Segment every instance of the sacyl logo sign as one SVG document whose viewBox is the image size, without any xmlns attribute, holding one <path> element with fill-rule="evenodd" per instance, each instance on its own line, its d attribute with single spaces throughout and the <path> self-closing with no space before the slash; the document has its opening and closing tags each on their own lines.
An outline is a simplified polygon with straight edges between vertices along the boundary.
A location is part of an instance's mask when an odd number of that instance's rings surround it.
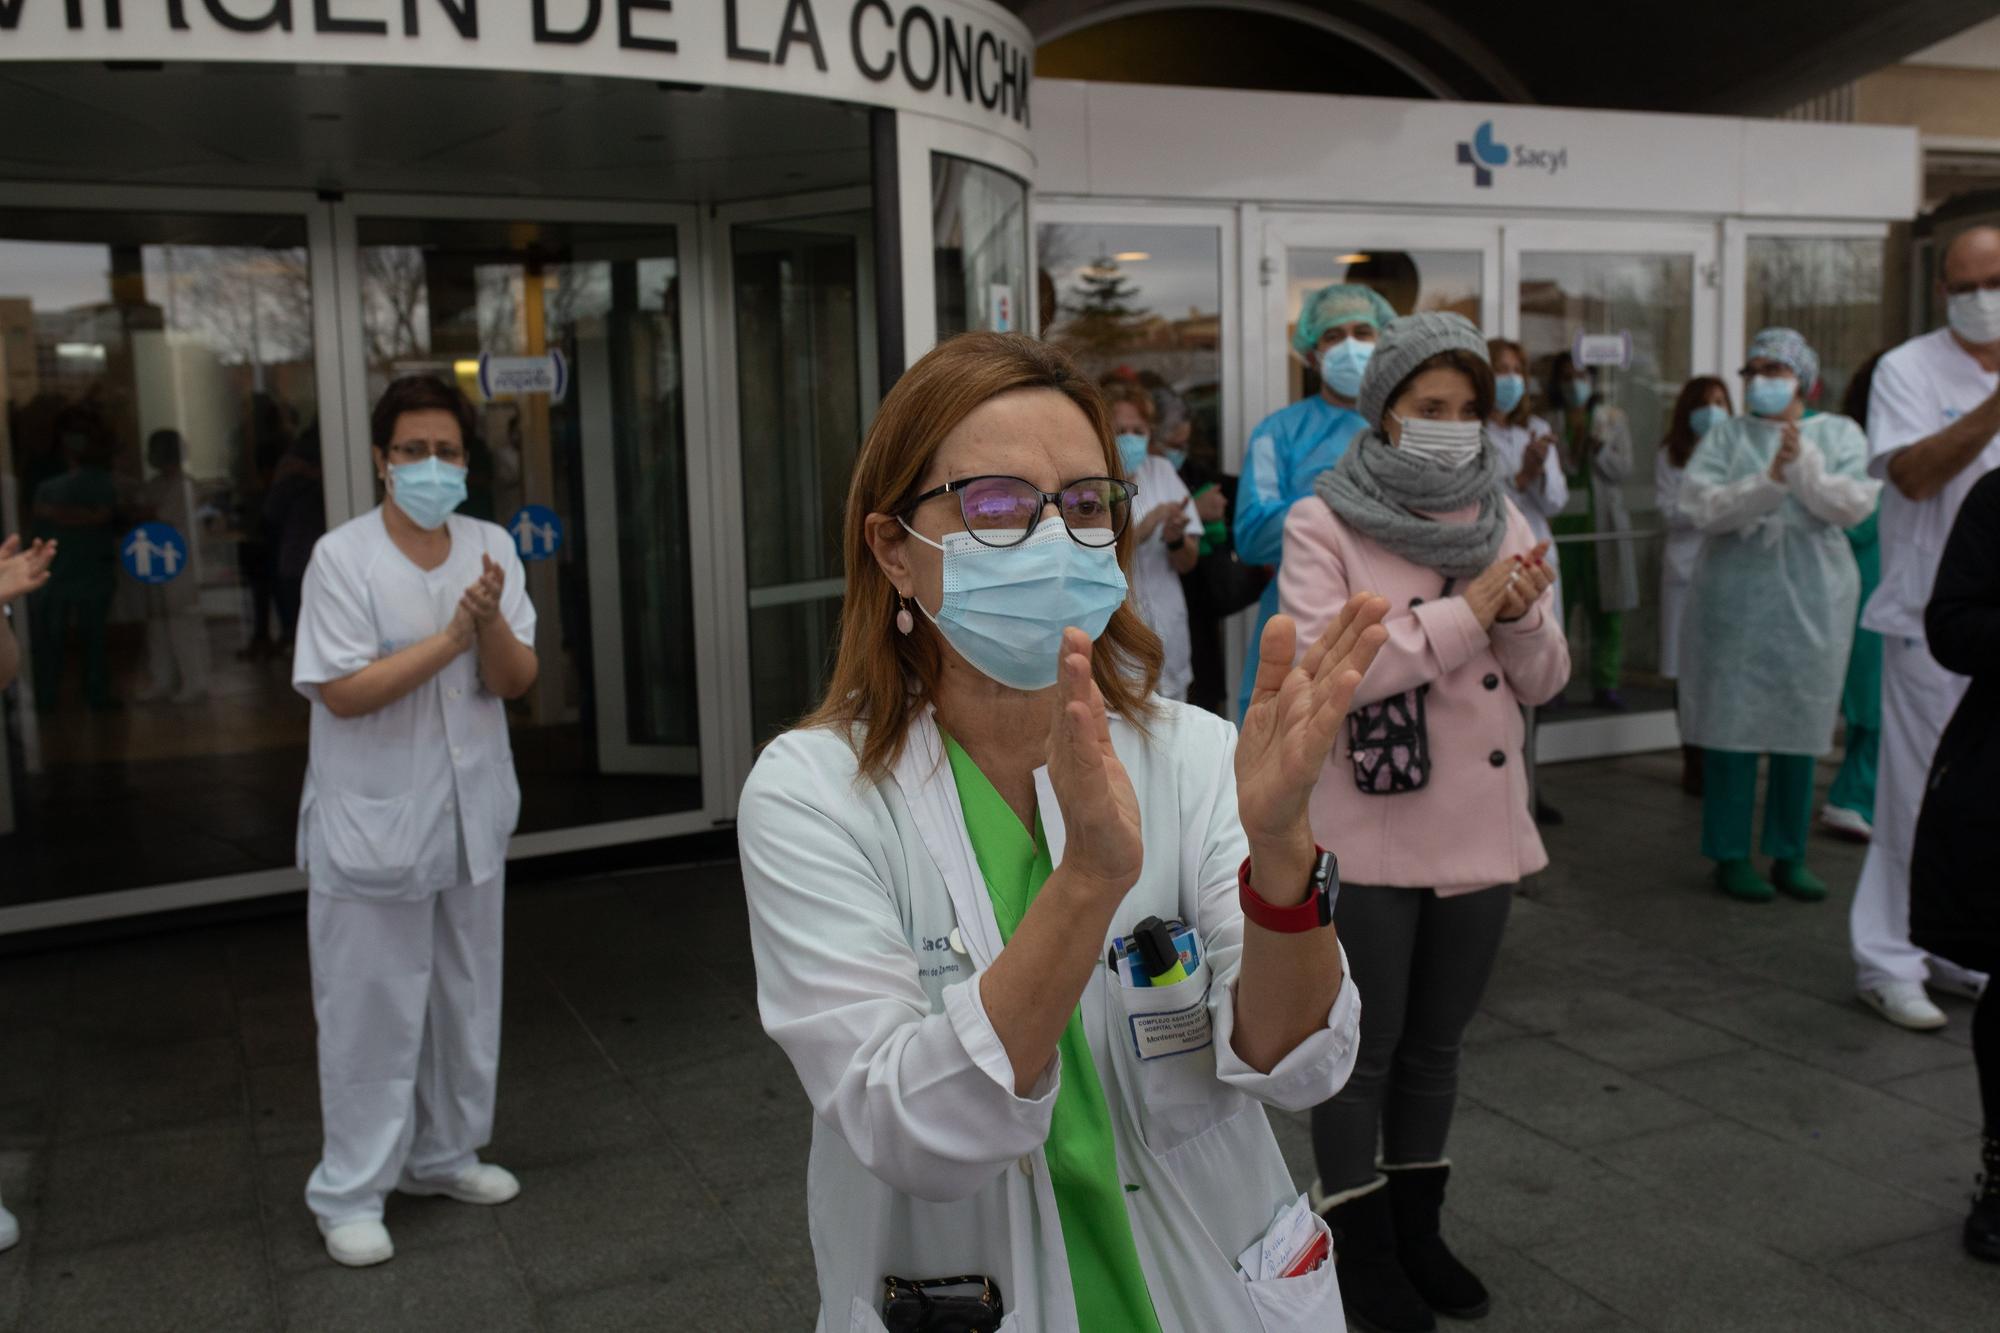
<svg viewBox="0 0 2000 1333">
<path fill-rule="evenodd" d="M 1567 168 L 1567 147 L 1536 148 L 1523 144 L 1516 144 L 1510 153 L 1508 146 L 1497 141 L 1494 136 L 1493 121 L 1481 122 L 1470 140 L 1456 144 L 1457 164 L 1472 166 L 1475 187 L 1488 188 L 1493 184 L 1493 172 L 1510 164 L 1515 167 L 1543 170 L 1553 175 Z"/>
</svg>

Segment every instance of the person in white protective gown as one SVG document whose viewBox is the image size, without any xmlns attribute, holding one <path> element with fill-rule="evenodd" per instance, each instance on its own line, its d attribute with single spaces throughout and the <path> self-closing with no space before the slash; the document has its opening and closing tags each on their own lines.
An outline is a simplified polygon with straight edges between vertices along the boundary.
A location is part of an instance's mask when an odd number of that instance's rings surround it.
<svg viewBox="0 0 2000 1333">
<path fill-rule="evenodd" d="M 353 1267 L 394 1256 L 382 1211 L 390 1190 L 496 1205 L 519 1193 L 513 1175 L 476 1157 L 491 1135 L 499 1054 L 504 858 L 520 805 L 503 700 L 522 696 L 536 681 L 535 617 L 514 543 L 500 527 L 452 513 L 463 502 L 472 410 L 456 387 L 422 377 L 391 383 L 370 420 L 375 458 L 389 501 L 324 535 L 313 550 L 304 584 L 292 680 L 312 705 L 309 765 L 299 824 L 299 858 L 309 880 L 309 932 L 325 1148 L 305 1192 L 332 1259 Z"/>
<path fill-rule="evenodd" d="M 1886 482 L 1878 526 L 1883 579 L 1862 613 L 1861 626 L 1884 636 L 1880 744 L 1872 837 L 1851 911 L 1850 926 L 1858 997 L 1894 1024 L 1916 1030 L 1943 1028 L 1948 1018 L 1928 997 L 1926 981 L 1960 995 L 1977 996 L 1986 977 L 1919 949 L 1909 939 L 1910 865 L 1918 814 L 1938 740 L 1970 681 L 1940 665 L 1926 647 L 1924 617 L 1946 541 L 1964 498 L 1985 474 L 2000 467 L 2000 229 L 1974 226 L 1951 240 L 1941 260 L 1937 296 L 1947 311 L 1947 326 L 1918 336 L 1885 354 L 1875 370 L 1869 409 L 1870 474 Z"/>
<path fill-rule="evenodd" d="M 47 582 L 55 551 L 53 542 L 39 541 L 24 547 L 18 537 L 11 536 L 0 542 L 0 693 L 12 685 L 19 671 L 20 649 L 9 622 L 14 602 L 41 587 Z M 18 1243 L 20 1236 L 19 1224 L 13 1214 L 0 1203 L 0 1251 L 8 1250 Z"/>
<path fill-rule="evenodd" d="M 1746 901 L 1770 901 L 1778 890 L 1805 901 L 1824 900 L 1827 886 L 1805 865 L 1817 757 L 1831 748 L 1858 602 L 1860 576 L 1844 530 L 1872 512 L 1880 488 L 1865 473 L 1866 441 L 1858 424 L 1831 413 L 1803 419 L 1804 400 L 1818 380 L 1818 358 L 1802 336 L 1788 328 L 1768 328 L 1751 340 L 1745 367 L 1747 413 L 1711 429 L 1689 459 L 1678 497 L 1682 512 L 1704 535 L 1685 611 L 1679 699 L 1682 738 L 1704 751 L 1703 845 L 1723 892 Z M 1751 858 L 1759 757 L 1770 755 L 1761 849 L 1772 860 L 1768 879 L 1755 871 Z"/>
<path fill-rule="evenodd" d="M 1385 600 L 1359 593 L 1296 658 L 1294 621 L 1279 615 L 1266 627 L 1258 683 L 1240 733 L 1221 718 L 1153 693 L 1161 651 L 1126 599 L 1133 506 L 1100 396 L 1059 348 L 1017 335 L 972 332 L 941 344 L 908 370 L 883 402 L 854 469 L 844 537 L 847 585 L 840 646 L 821 708 L 765 749 L 742 792 L 738 825 L 763 1026 L 790 1058 L 814 1108 L 806 1195 L 824 1333 L 882 1333 L 928 1299 L 963 1309 L 961 1326 L 1052 1333 L 1319 1333 L 1344 1327 L 1329 1231 L 1292 1182 L 1262 1105 L 1301 1110 L 1339 1089 L 1354 1064 L 1359 1002 L 1333 922 L 1333 860 L 1314 846 L 1306 804 L 1362 676 L 1384 639 Z"/>
</svg>

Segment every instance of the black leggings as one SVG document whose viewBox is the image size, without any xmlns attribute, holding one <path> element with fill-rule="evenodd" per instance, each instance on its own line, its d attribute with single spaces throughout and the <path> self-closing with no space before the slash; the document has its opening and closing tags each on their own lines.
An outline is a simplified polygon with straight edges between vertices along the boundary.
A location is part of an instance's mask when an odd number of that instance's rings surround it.
<svg viewBox="0 0 2000 1333">
<path fill-rule="evenodd" d="M 1972 1025 L 1972 1044 L 1981 1091 L 1985 1134 L 1990 1138 L 2000 1138 L 2000 977 L 1987 985 L 1975 1009 Z"/>
<path fill-rule="evenodd" d="M 1363 1186 L 1375 1179 L 1378 1137 L 1383 1161 L 1394 1166 L 1441 1161 L 1455 1105 L 1461 1040 L 1486 987 L 1511 905 L 1512 885 L 1443 898 L 1430 890 L 1346 884 L 1340 889 L 1335 922 L 1363 1003 L 1356 1067 L 1342 1091 L 1312 1112 L 1312 1136 L 1322 1192 L 1331 1195 Z"/>
</svg>

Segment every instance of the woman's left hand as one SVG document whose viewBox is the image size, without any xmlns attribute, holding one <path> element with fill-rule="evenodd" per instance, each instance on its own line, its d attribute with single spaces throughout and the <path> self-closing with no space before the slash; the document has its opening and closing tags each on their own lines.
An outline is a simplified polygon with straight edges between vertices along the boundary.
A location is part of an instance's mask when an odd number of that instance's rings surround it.
<svg viewBox="0 0 2000 1333">
<path fill-rule="evenodd" d="M 1306 804 L 1325 766 L 1358 685 L 1388 636 L 1381 623 L 1389 608 L 1386 598 L 1363 592 L 1351 598 L 1335 621 L 1296 663 L 1296 623 L 1287 615 L 1274 616 L 1263 630 L 1258 675 L 1240 731 L 1235 760 L 1240 820 L 1255 859 L 1259 848 L 1286 850 L 1312 846 Z"/>
</svg>

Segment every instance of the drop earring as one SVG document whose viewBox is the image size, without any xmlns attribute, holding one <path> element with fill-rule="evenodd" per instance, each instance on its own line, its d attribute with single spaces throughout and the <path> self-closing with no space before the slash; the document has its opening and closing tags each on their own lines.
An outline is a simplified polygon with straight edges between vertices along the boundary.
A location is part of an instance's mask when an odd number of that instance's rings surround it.
<svg viewBox="0 0 2000 1333">
<path fill-rule="evenodd" d="M 912 633 L 914 628 L 914 621 L 909 606 L 909 599 L 905 596 L 900 598 L 902 604 L 897 613 L 895 619 L 895 626 L 901 634 L 906 636 Z"/>
</svg>

